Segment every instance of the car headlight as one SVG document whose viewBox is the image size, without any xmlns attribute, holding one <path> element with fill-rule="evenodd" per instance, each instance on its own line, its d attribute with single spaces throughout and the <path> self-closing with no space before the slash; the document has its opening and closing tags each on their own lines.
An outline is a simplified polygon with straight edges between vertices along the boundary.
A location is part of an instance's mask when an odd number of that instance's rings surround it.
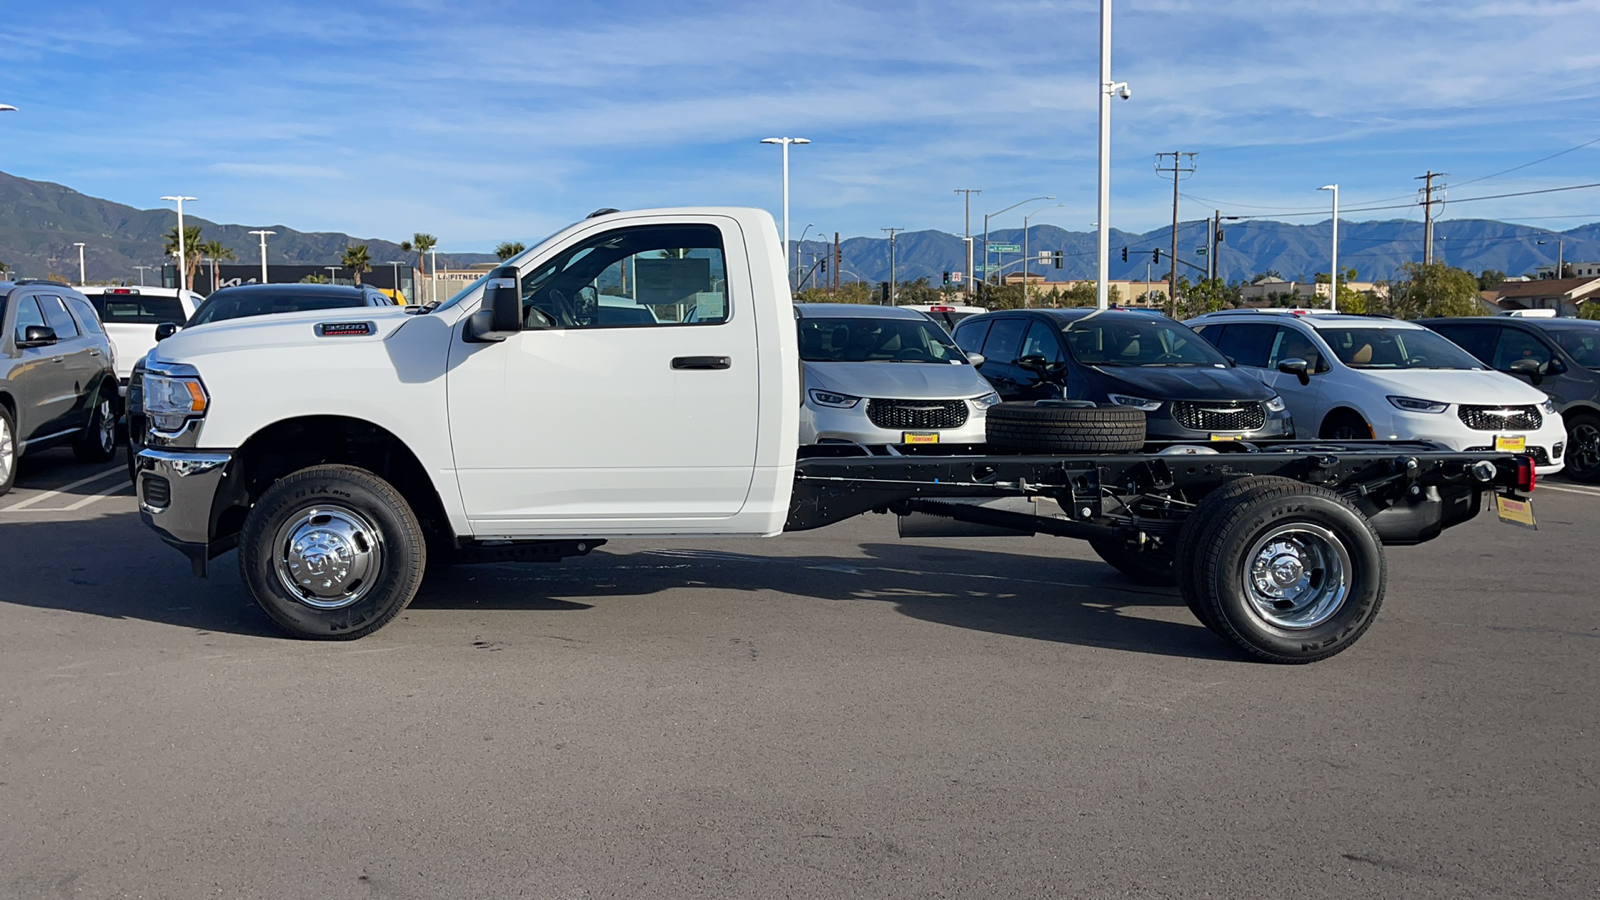
<svg viewBox="0 0 1600 900">
<path fill-rule="evenodd" d="M 1265 403 L 1265 408 L 1269 411 L 1275 413 L 1282 412 L 1286 409 L 1286 404 L 1282 397 L 1275 395 Z"/>
<path fill-rule="evenodd" d="M 159 368 L 147 368 L 142 377 L 142 400 L 144 409 L 155 429 L 167 432 L 179 431 L 187 421 L 203 417 L 207 411 L 209 398 L 197 370 L 185 364 L 166 364 Z"/>
<path fill-rule="evenodd" d="M 859 397 L 818 389 L 810 389 L 807 394 L 812 402 L 820 406 L 836 408 L 851 408 L 857 405 L 860 401 Z"/>
<path fill-rule="evenodd" d="M 1388 396 L 1388 400 L 1393 406 L 1404 411 L 1438 414 L 1444 412 L 1450 405 L 1446 403 L 1416 398 L 1396 396 Z"/>
<path fill-rule="evenodd" d="M 1162 406 L 1162 401 L 1115 393 L 1109 393 L 1108 398 L 1113 404 L 1132 407 L 1148 412 L 1154 412 Z"/>
<path fill-rule="evenodd" d="M 982 410 L 996 405 L 1002 401 L 997 392 L 991 392 L 982 396 L 976 398 L 972 398 L 969 402 L 977 409 Z"/>
<path fill-rule="evenodd" d="M 1557 409 L 1552 401 L 1547 399 L 1540 404 L 1540 408 L 1545 415 L 1553 415 L 1557 414 Z"/>
</svg>

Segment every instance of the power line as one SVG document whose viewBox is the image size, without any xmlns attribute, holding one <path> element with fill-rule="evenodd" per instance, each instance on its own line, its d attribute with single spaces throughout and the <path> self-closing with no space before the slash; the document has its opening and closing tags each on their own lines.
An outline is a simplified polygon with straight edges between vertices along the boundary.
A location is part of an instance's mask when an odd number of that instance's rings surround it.
<svg viewBox="0 0 1600 900">
<path fill-rule="evenodd" d="M 1462 185 L 1475 183 L 1493 178 L 1541 163 L 1592 145 L 1600 142 L 1600 138 L 1596 138 L 1589 141 L 1530 162 L 1491 174 L 1467 181 L 1458 183 L 1458 187 Z"/>
<path fill-rule="evenodd" d="M 1469 198 L 1461 198 L 1449 201 L 1456 204 L 1486 200 L 1507 198 L 1594 188 L 1600 187 L 1600 182 L 1525 191 L 1513 192 Z M 1341 210 L 1341 214 L 1345 212 L 1356 212 L 1414 208 L 1423 204 L 1420 201 L 1406 204 L 1357 207 Z M 1326 211 L 1320 210 L 1316 212 L 1277 214 L 1286 217 L 1308 215 L 1326 215 Z M 1246 215 L 1234 217 L 1238 219 L 1268 219 L 1274 216 L 1263 215 Z M 1565 216 L 1553 218 L 1570 218 Z"/>
</svg>

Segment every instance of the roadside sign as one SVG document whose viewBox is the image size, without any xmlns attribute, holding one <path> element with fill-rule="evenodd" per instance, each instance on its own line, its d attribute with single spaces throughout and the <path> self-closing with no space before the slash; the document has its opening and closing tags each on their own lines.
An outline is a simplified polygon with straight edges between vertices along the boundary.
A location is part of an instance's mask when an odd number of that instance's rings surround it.
<svg viewBox="0 0 1600 900">
<path fill-rule="evenodd" d="M 953 271 L 951 274 L 951 284 L 959 284 L 963 282 L 964 278 L 964 273 L 957 271 Z"/>
<path fill-rule="evenodd" d="M 1020 245 L 1014 244 L 1004 244 L 992 243 L 988 245 L 988 251 L 992 253 L 1020 253 L 1022 249 Z"/>
</svg>

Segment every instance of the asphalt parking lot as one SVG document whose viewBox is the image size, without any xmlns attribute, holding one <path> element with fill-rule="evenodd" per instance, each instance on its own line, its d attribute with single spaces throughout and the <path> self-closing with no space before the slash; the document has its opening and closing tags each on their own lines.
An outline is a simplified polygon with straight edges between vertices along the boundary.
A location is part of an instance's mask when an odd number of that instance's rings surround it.
<svg viewBox="0 0 1600 900">
<path fill-rule="evenodd" d="M 1600 622 L 1596 586 L 1600 490 L 1549 480 L 1535 494 L 1538 532 L 1499 524 L 1487 513 L 1426 546 L 1391 550 L 1389 596 L 1374 628 L 1349 652 L 1311 667 L 1275 667 L 1246 661 L 1195 623 L 1174 592 L 1131 585 L 1076 543 L 1052 538 L 900 541 L 886 516 L 770 541 L 614 544 L 568 564 L 464 567 L 433 572 L 404 618 L 356 644 L 312 644 L 281 639 L 241 588 L 231 553 L 204 582 L 140 524 L 119 464 L 87 468 L 54 451 L 26 461 L 0 515 L 0 897 L 188 897 L 1465 897 L 1595 896 L 1600 882 Z"/>
</svg>

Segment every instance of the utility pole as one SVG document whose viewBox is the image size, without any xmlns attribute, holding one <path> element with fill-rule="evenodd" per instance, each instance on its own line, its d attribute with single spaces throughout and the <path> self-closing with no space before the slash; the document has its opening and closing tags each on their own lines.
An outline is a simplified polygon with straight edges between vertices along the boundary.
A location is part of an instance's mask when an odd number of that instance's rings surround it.
<svg viewBox="0 0 1600 900">
<path fill-rule="evenodd" d="M 1195 170 L 1193 159 L 1196 154 L 1192 152 L 1175 151 L 1170 153 L 1156 153 L 1156 171 L 1161 174 L 1171 173 L 1173 177 L 1173 211 L 1171 241 L 1171 268 L 1169 279 L 1168 315 L 1176 318 L 1177 264 L 1177 236 L 1179 220 L 1179 179 L 1182 174 L 1192 174 Z M 1163 168 L 1162 164 L 1168 156 L 1172 157 L 1171 169 Z M 1182 157 L 1189 157 L 1186 166 Z"/>
<path fill-rule="evenodd" d="M 1440 184 L 1436 189 L 1433 182 L 1435 178 L 1446 177 L 1448 173 L 1435 173 L 1430 170 L 1423 176 L 1417 176 L 1415 180 L 1425 180 L 1423 204 L 1425 208 L 1424 265 L 1431 264 L 1433 260 L 1433 224 L 1431 215 L 1433 199 L 1433 194 L 1435 190 L 1443 191 L 1445 185 Z"/>
<path fill-rule="evenodd" d="M 973 258 L 971 242 L 970 215 L 970 198 L 972 194 L 982 194 L 982 189 L 954 189 L 954 193 L 962 193 L 965 197 L 965 213 L 964 238 L 966 246 L 966 254 L 963 289 L 970 299 L 972 291 Z"/>
<path fill-rule="evenodd" d="M 1219 269 L 1217 261 L 1217 256 L 1221 239 L 1220 210 L 1215 210 L 1208 242 L 1209 248 L 1208 257 L 1209 280 L 1215 281 L 1219 276 Z"/>
<path fill-rule="evenodd" d="M 896 271 L 895 238 L 896 234 L 906 229 L 898 227 L 879 228 L 889 234 L 890 284 L 889 305 L 894 306 L 898 287 Z"/>
<path fill-rule="evenodd" d="M 836 295 L 840 287 L 840 275 L 839 271 L 841 264 L 840 237 L 839 232 L 835 232 L 834 238 L 832 284 L 832 293 Z"/>
</svg>

